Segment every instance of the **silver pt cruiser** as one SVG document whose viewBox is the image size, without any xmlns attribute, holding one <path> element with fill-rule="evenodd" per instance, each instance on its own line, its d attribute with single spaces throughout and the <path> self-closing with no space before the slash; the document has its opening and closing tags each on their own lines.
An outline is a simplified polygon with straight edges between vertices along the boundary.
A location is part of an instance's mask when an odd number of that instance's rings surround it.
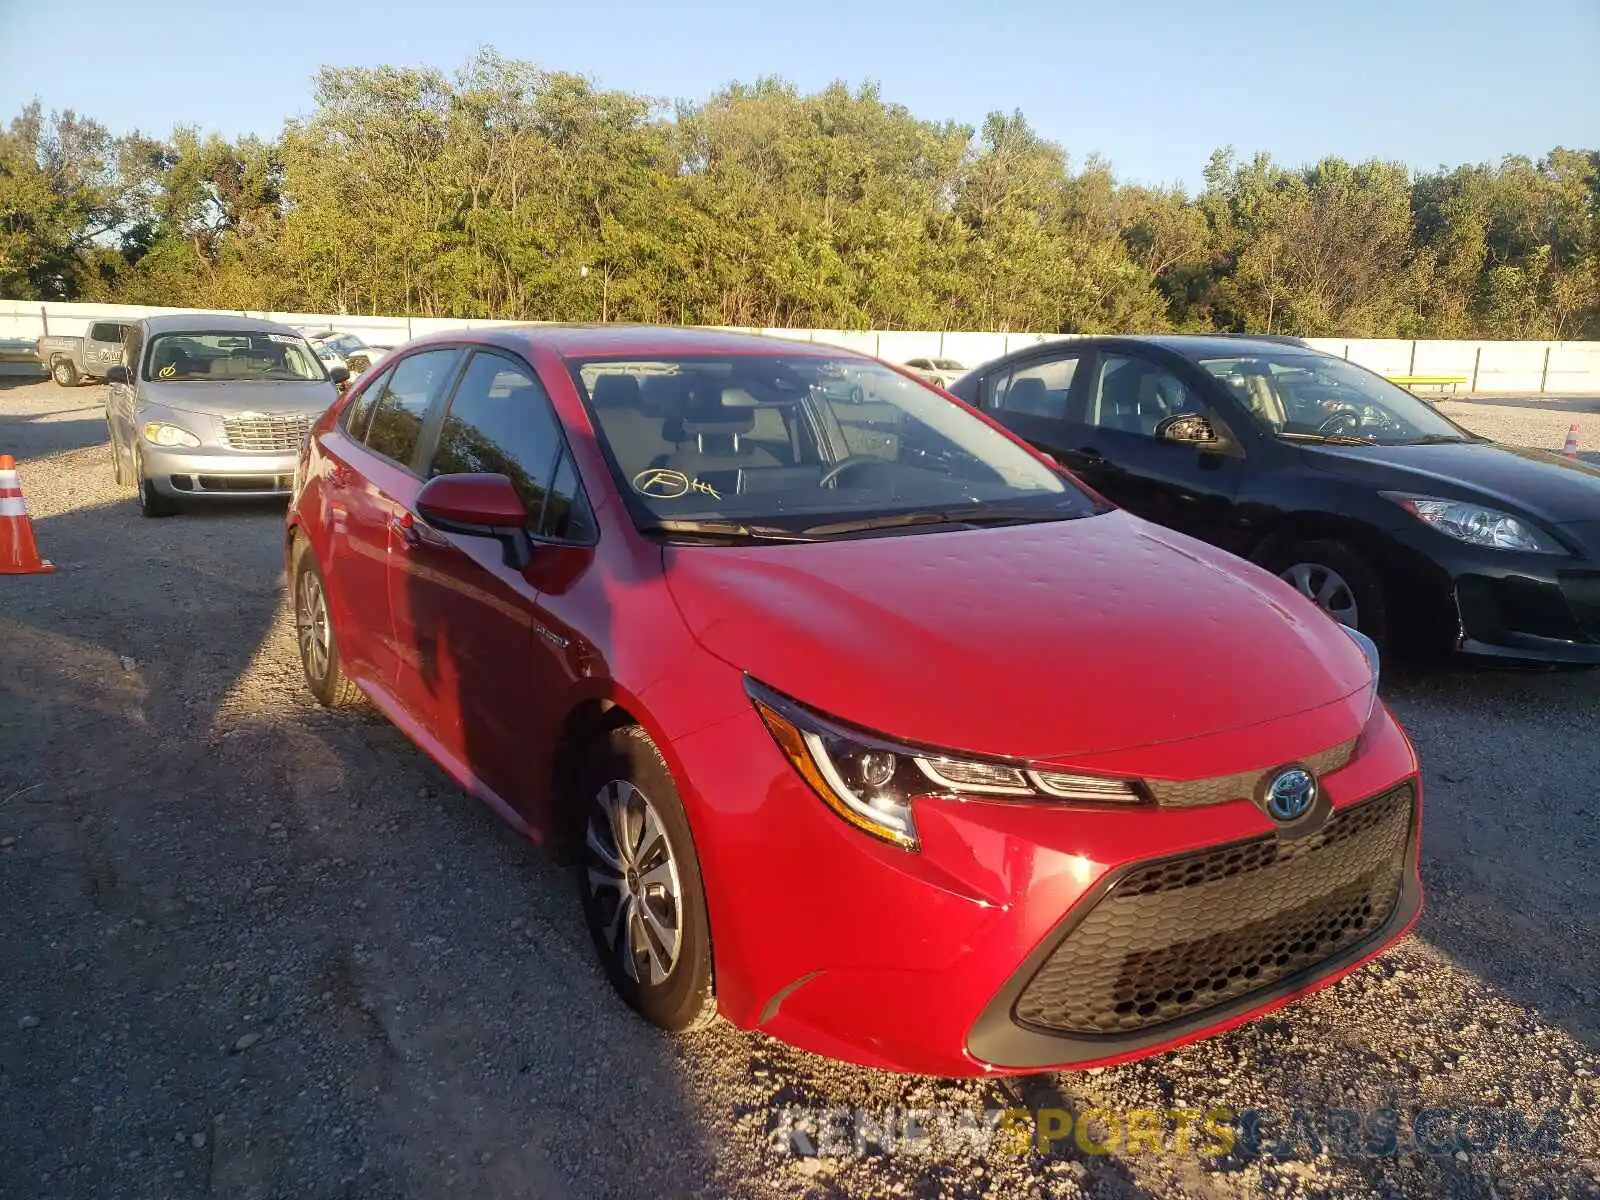
<svg viewBox="0 0 1600 1200">
<path fill-rule="evenodd" d="M 186 500 L 288 495 L 298 453 L 310 424 L 327 409 L 350 374 L 344 367 L 326 368 L 302 334 L 286 326 L 259 319 L 194 313 L 153 316 L 130 324 L 123 343 L 122 362 L 107 369 L 107 421 L 117 482 L 135 482 L 144 516 L 169 516 Z"/>
</svg>

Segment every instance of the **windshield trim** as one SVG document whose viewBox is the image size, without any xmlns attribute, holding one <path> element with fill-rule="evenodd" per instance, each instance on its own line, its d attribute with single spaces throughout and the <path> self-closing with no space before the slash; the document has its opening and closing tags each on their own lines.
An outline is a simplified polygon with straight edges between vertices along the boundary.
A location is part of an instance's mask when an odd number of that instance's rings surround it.
<svg viewBox="0 0 1600 1200">
<path fill-rule="evenodd" d="M 606 363 L 669 362 L 674 364 L 727 363 L 734 360 L 767 358 L 805 363 L 833 363 L 856 368 L 883 371 L 911 382 L 942 403 L 987 427 L 1061 482 L 1061 492 L 1040 492 L 1040 523 L 1065 519 L 1062 513 L 1048 511 L 1071 496 L 1084 506 L 1083 517 L 1110 511 L 1105 502 L 1052 459 L 987 416 L 949 398 L 940 388 L 895 366 L 839 348 L 836 353 L 822 353 L 805 344 L 795 346 L 763 347 L 684 353 L 643 349 L 563 356 L 561 360 L 595 435 L 595 442 L 636 534 L 671 544 L 710 545 L 704 540 L 677 541 L 658 528 L 665 518 L 648 507 L 634 491 L 609 441 L 581 372 L 587 366 Z M 733 515 L 702 511 L 685 511 L 677 516 L 686 521 L 723 521 L 741 525 L 780 528 L 802 535 L 807 525 L 892 518 L 950 508 L 951 504 L 922 503 L 891 507 L 867 507 L 829 512 L 797 512 L 778 515 Z M 948 531 L 961 525 L 941 522 L 922 525 L 887 524 L 883 528 L 849 535 L 855 537 L 890 536 Z M 782 545 L 825 540 L 798 537 L 783 539 Z M 1012 507 L 1025 502 L 1012 498 L 991 502 Z"/>
</svg>

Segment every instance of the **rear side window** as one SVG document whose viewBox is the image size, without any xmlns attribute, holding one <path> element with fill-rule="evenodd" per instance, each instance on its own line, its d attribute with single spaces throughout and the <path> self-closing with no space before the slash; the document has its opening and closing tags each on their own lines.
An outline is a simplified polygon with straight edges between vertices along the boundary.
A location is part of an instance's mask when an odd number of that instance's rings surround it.
<svg viewBox="0 0 1600 1200">
<path fill-rule="evenodd" d="M 409 466 L 413 460 L 430 403 L 451 376 L 460 358 L 460 350 L 451 348 L 415 353 L 398 362 L 385 380 L 374 404 L 365 440 L 369 448 L 403 466 Z"/>
<path fill-rule="evenodd" d="M 443 474 L 484 472 L 508 475 L 527 506 L 532 528 L 539 529 L 546 498 L 563 443 L 545 391 L 526 368 L 498 355 L 481 352 L 474 355 L 455 392 L 441 430 L 429 477 Z"/>
<path fill-rule="evenodd" d="M 994 381 L 991 402 L 992 407 L 1019 414 L 1059 420 L 1068 417 L 1068 401 L 1079 357 L 1075 354 L 1021 367 Z"/>
<path fill-rule="evenodd" d="M 90 325 L 89 340 L 100 342 L 120 342 L 122 337 L 122 327 L 114 323 L 97 322 Z"/>
</svg>

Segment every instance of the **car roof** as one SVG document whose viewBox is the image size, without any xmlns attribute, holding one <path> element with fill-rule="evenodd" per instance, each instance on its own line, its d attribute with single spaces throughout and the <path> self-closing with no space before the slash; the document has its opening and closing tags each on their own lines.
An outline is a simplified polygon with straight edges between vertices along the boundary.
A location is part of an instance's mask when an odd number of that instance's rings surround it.
<svg viewBox="0 0 1600 1200">
<path fill-rule="evenodd" d="M 1124 341 L 1135 341 L 1157 346 L 1193 359 L 1209 357 L 1280 351 L 1287 347 L 1313 353 L 1321 353 L 1299 339 L 1281 335 L 1221 334 L 1202 334 L 1198 335 L 1148 335 L 1116 339 Z"/>
<path fill-rule="evenodd" d="M 413 344 L 471 341 L 517 351 L 532 347 L 547 348 L 565 358 L 612 357 L 663 355 L 682 356 L 705 355 L 776 354 L 828 357 L 868 358 L 857 352 L 837 346 L 779 338 L 738 330 L 619 324 L 572 325 L 530 324 L 440 332 L 417 339 Z"/>
<path fill-rule="evenodd" d="M 196 312 L 154 315 L 143 319 L 144 327 L 149 334 L 181 332 L 186 333 L 208 333 L 213 332 L 236 333 L 274 333 L 304 336 L 290 326 L 265 319 L 228 314 Z"/>
</svg>

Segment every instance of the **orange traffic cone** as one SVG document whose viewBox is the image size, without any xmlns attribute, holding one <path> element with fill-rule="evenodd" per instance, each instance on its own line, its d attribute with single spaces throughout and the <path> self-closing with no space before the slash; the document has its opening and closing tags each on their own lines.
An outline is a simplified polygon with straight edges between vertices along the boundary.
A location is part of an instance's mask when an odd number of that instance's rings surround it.
<svg viewBox="0 0 1600 1200">
<path fill-rule="evenodd" d="M 53 573 L 55 566 L 39 556 L 13 456 L 0 454 L 0 574 Z"/>
<path fill-rule="evenodd" d="M 1570 427 L 1565 440 L 1564 446 L 1561 452 L 1565 457 L 1576 458 L 1578 453 L 1578 423 L 1573 423 Z"/>
</svg>

